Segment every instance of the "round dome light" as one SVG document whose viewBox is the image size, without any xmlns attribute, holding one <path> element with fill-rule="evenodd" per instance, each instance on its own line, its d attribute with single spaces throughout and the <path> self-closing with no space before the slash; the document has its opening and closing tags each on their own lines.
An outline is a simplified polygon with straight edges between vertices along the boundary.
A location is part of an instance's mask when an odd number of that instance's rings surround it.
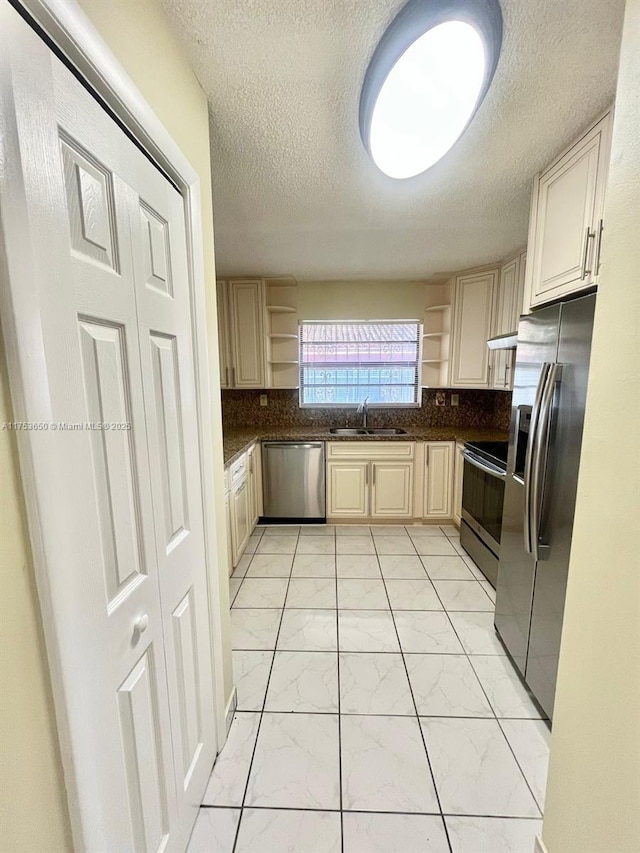
<svg viewBox="0 0 640 853">
<path fill-rule="evenodd" d="M 399 179 L 412 177 L 425 171 L 448 152 L 469 124 L 485 95 L 497 66 L 502 36 L 502 16 L 497 0 L 410 0 L 388 28 L 375 51 L 364 79 L 360 103 L 360 131 L 365 146 L 378 168 L 388 176 Z"/>
</svg>

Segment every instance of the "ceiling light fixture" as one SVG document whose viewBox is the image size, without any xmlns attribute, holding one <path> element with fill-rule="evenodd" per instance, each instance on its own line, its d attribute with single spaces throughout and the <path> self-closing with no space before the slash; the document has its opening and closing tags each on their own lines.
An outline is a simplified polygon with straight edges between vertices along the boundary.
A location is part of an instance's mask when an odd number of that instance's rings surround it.
<svg viewBox="0 0 640 853">
<path fill-rule="evenodd" d="M 482 102 L 492 80 L 499 58 L 502 39 L 502 15 L 498 0 L 410 0 L 388 27 L 374 52 L 365 76 L 361 93 L 359 118 L 362 141 L 374 162 L 387 176 L 398 179 L 413 177 L 423 172 L 443 157 L 461 136 Z"/>
</svg>

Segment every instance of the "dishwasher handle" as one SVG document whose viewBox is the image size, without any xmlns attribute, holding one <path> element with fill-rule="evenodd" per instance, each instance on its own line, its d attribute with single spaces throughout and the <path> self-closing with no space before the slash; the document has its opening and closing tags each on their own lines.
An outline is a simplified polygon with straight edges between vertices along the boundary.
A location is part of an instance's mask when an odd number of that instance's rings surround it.
<svg viewBox="0 0 640 853">
<path fill-rule="evenodd" d="M 265 448 L 272 447 L 286 447 L 290 449 L 305 449 L 322 448 L 324 442 L 304 443 L 299 443 L 287 441 L 267 441 L 262 443 Z"/>
</svg>

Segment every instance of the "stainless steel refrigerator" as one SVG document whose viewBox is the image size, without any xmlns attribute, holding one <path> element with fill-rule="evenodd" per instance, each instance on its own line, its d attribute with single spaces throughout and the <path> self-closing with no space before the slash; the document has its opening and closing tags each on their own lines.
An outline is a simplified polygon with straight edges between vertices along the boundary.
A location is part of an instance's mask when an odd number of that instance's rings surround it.
<svg viewBox="0 0 640 853">
<path fill-rule="evenodd" d="M 594 294 L 538 310 L 521 318 L 518 333 L 509 449 L 496 603 L 495 626 L 505 646 L 543 710 L 552 717 L 565 600 L 583 427 L 595 300 Z"/>
</svg>

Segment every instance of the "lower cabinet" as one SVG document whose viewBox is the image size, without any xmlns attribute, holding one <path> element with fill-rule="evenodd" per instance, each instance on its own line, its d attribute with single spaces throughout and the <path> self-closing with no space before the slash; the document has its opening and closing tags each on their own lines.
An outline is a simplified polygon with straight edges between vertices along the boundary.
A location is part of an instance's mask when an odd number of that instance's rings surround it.
<svg viewBox="0 0 640 853">
<path fill-rule="evenodd" d="M 228 518 L 228 529 L 231 555 L 230 561 L 233 568 L 237 565 L 246 547 L 249 538 L 254 529 L 262 510 L 262 482 L 260 464 L 260 444 L 254 444 L 225 470 L 225 484 Z"/>
<path fill-rule="evenodd" d="M 415 444 L 407 442 L 335 442 L 327 445 L 327 516 L 339 518 L 362 518 L 413 519 L 414 465 Z"/>
<path fill-rule="evenodd" d="M 232 490 L 230 498 L 231 508 L 231 519 L 232 563 L 235 568 L 246 546 L 251 533 L 250 520 L 248 479 L 244 479 L 242 483 Z"/>
<path fill-rule="evenodd" d="M 327 515 L 332 516 L 355 517 L 366 517 L 369 513 L 369 462 L 329 462 L 327 474 Z"/>
<path fill-rule="evenodd" d="M 372 462 L 371 493 L 371 516 L 376 517 L 386 517 L 411 518 L 413 514 L 413 484 L 414 462 Z"/>
<path fill-rule="evenodd" d="M 255 528 L 262 510 L 261 503 L 262 482 L 261 473 L 261 457 L 259 444 L 254 444 L 247 452 L 248 484 L 249 496 L 248 494 L 249 506 L 249 526 L 251 532 Z"/>
<path fill-rule="evenodd" d="M 457 442 L 455 448 L 454 479 L 453 516 L 454 521 L 459 528 L 461 523 L 462 509 L 463 477 L 464 463 L 464 458 L 462 453 L 464 446 L 464 442 Z"/>
<path fill-rule="evenodd" d="M 435 441 L 437 442 L 425 442 L 425 460 L 423 506 L 423 519 L 447 519 L 452 517 L 453 509 L 453 486 L 454 454 L 455 442 Z"/>
</svg>

